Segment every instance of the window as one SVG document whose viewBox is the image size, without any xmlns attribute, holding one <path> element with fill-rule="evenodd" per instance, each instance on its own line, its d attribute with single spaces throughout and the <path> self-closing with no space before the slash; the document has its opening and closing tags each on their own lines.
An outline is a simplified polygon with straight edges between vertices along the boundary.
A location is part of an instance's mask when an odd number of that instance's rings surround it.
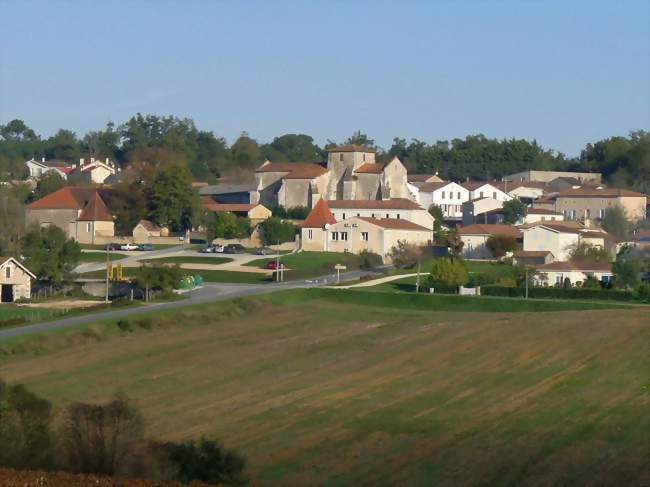
<svg viewBox="0 0 650 487">
<path fill-rule="evenodd" d="M 484 192 L 480 192 L 480 197 L 483 198 L 484 196 Z"/>
<path fill-rule="evenodd" d="M 343 241 L 347 241 L 348 239 L 348 232 L 341 232 L 341 240 Z"/>
<path fill-rule="evenodd" d="M 598 217 L 601 219 L 603 219 L 605 215 L 605 209 L 599 209 L 598 213 Z"/>
<path fill-rule="evenodd" d="M 367 242 L 368 240 L 368 232 L 361 232 L 361 239 L 362 241 Z"/>
<path fill-rule="evenodd" d="M 309 240 L 313 239 L 313 231 L 314 230 L 310 229 L 308 231 L 308 238 Z"/>
<path fill-rule="evenodd" d="M 360 213 L 357 213 L 357 217 L 360 217 Z"/>
<path fill-rule="evenodd" d="M 88 222 L 86 224 L 86 233 L 90 233 L 91 229 L 91 224 L 92 223 Z"/>
<path fill-rule="evenodd" d="M 6 268 L 6 277 L 7 279 L 11 278 L 11 269 L 8 265 Z"/>
<path fill-rule="evenodd" d="M 375 214 L 373 212 L 371 215 L 372 218 L 375 218 Z"/>
<path fill-rule="evenodd" d="M 562 286 L 564 281 L 563 278 L 562 274 L 557 274 L 556 277 L 555 282 L 556 286 Z"/>
<path fill-rule="evenodd" d="M 338 241 L 339 239 L 339 233 L 337 232 L 332 232 L 331 235 L 331 240 L 334 241 Z"/>
<path fill-rule="evenodd" d="M 458 192 L 457 195 L 457 197 L 460 201 L 461 197 L 461 192 Z"/>
<path fill-rule="evenodd" d="M 344 159 L 344 155 L 341 153 L 339 156 L 339 161 L 341 161 L 341 163 Z"/>
<path fill-rule="evenodd" d="M 497 199 L 497 193 L 495 192 L 493 192 L 493 198 L 496 199 Z"/>
<path fill-rule="evenodd" d="M 445 199 L 446 192 L 444 191 L 442 191 L 441 195 L 443 200 L 444 199 Z"/>
<path fill-rule="evenodd" d="M 344 213 L 342 213 L 342 219 L 345 220 L 346 218 L 346 214 Z"/>
<path fill-rule="evenodd" d="M 389 214 L 387 213 L 386 212 L 386 217 L 387 219 L 390 218 Z"/>
<path fill-rule="evenodd" d="M 397 214 L 396 217 L 398 219 L 400 219 L 400 214 Z"/>
</svg>

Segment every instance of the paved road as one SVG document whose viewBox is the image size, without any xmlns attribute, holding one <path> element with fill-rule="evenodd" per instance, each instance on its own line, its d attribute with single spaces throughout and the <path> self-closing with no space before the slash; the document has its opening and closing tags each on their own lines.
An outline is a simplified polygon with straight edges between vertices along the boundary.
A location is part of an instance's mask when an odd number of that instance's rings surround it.
<svg viewBox="0 0 650 487">
<path fill-rule="evenodd" d="M 35 333 L 52 331 L 104 320 L 116 319 L 160 311 L 180 308 L 193 305 L 219 301 L 254 295 L 261 295 L 283 290 L 314 287 L 322 286 L 336 282 L 336 275 L 332 274 L 308 281 L 291 281 L 282 283 L 260 284 L 242 284 L 208 283 L 202 287 L 187 293 L 188 299 L 164 303 L 150 304 L 139 307 L 120 309 L 67 318 L 6 329 L 0 329 L 0 339 L 19 337 Z M 380 272 L 360 271 L 353 271 L 341 274 L 341 281 L 355 280 L 365 275 L 373 274 L 380 275 Z"/>
</svg>

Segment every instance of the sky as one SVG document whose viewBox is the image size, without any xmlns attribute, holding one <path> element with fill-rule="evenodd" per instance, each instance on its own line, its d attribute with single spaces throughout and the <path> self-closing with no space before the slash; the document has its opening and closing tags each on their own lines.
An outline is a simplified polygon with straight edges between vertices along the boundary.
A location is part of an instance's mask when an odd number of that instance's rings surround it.
<svg viewBox="0 0 650 487">
<path fill-rule="evenodd" d="M 18 117 L 44 137 L 63 127 L 81 134 L 103 128 L 107 122 L 123 123 L 136 113 L 191 117 L 200 130 L 210 130 L 232 142 L 244 131 L 262 143 L 285 133 L 307 133 L 321 145 L 329 139 L 340 143 L 357 129 L 368 134 L 380 147 L 389 148 L 394 136 L 431 142 L 480 133 L 495 138 L 526 138 L 574 157 L 587 143 L 639 129 L 650 129 L 650 1 L 553 1 L 380 1 L 302 1 L 114 0 L 109 2 L 0 0 L 0 125 Z"/>
</svg>

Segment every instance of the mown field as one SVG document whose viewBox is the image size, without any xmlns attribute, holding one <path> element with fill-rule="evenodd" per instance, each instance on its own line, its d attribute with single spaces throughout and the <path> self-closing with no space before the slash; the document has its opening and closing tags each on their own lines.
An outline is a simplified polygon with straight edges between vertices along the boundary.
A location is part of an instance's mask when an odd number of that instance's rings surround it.
<svg viewBox="0 0 650 487">
<path fill-rule="evenodd" d="M 645 308 L 588 309 L 589 304 L 561 303 L 574 311 L 528 312 L 525 307 L 511 312 L 480 312 L 476 299 L 472 313 L 459 297 L 438 296 L 425 305 L 422 296 L 316 290 L 291 292 L 220 303 L 133 320 L 134 331 L 71 340 L 60 348 L 0 358 L 0 374 L 5 380 L 22 382 L 59 405 L 74 399 L 98 401 L 119 390 L 138 402 L 148 422 L 149 433 L 160 438 L 179 439 L 213 436 L 246 455 L 254 485 L 646 485 L 650 480 L 647 462 L 650 430 L 648 389 L 650 322 Z M 96 325 L 99 330 L 115 325 Z"/>
</svg>

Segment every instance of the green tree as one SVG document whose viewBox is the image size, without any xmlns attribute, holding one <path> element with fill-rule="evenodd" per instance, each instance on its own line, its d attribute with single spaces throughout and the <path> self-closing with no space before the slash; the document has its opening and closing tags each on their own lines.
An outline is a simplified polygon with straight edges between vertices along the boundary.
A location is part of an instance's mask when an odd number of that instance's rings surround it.
<svg viewBox="0 0 650 487">
<path fill-rule="evenodd" d="M 625 240 L 628 238 L 631 226 L 629 221 L 627 220 L 624 209 L 620 205 L 616 205 L 607 209 L 601 223 L 604 230 L 615 237 L 620 240 Z"/>
<path fill-rule="evenodd" d="M 442 209 L 439 205 L 433 204 L 429 206 L 428 211 L 434 219 L 434 232 L 439 232 L 442 227 L 442 223 L 444 219 L 444 214 Z"/>
<path fill-rule="evenodd" d="M 115 184 L 110 192 L 107 192 L 107 204 L 115 218 L 115 223 L 116 233 L 120 235 L 130 235 L 133 229 L 139 221 L 148 217 L 150 213 L 149 205 L 145 191 L 145 186 L 141 180 L 133 177 L 129 177 Z"/>
<path fill-rule="evenodd" d="M 498 259 L 505 256 L 507 252 L 512 252 L 517 249 L 517 242 L 515 237 L 508 235 L 500 234 L 496 234 L 498 235 L 493 235 L 488 238 L 485 245 L 490 251 L 494 257 Z"/>
<path fill-rule="evenodd" d="M 429 277 L 429 283 L 431 287 L 441 286 L 450 287 L 455 287 L 465 285 L 469 280 L 469 275 L 463 262 L 461 259 L 453 259 L 446 257 L 433 260 L 432 270 Z"/>
<path fill-rule="evenodd" d="M 21 247 L 25 260 L 25 264 L 39 279 L 48 281 L 56 285 L 69 281 L 72 276 L 73 269 L 78 265 L 81 253 L 80 245 L 72 239 L 68 239 L 63 230 L 56 226 L 52 225 L 45 228 L 33 227 L 28 230 L 21 242 Z"/>
<path fill-rule="evenodd" d="M 287 134 L 274 138 L 270 144 L 264 144 L 261 148 L 261 152 L 264 158 L 274 162 L 317 162 L 323 160 L 323 151 L 314 142 L 313 137 L 303 134 Z"/>
<path fill-rule="evenodd" d="M 571 246 L 569 253 L 570 260 L 575 261 L 602 262 L 610 262 L 612 259 L 607 250 L 601 247 L 589 244 L 584 242 L 580 242 Z"/>
<path fill-rule="evenodd" d="M 48 171 L 39 178 L 36 188 L 30 198 L 30 201 L 35 201 L 44 197 L 66 186 L 66 182 L 56 171 Z"/>
<path fill-rule="evenodd" d="M 77 161 L 82 152 L 82 147 L 80 142 L 77 138 L 75 133 L 69 130 L 63 129 L 59 129 L 54 135 L 45 141 L 45 154 L 47 159 L 56 159 L 70 161 Z"/>
<path fill-rule="evenodd" d="M 390 260 L 394 266 L 401 268 L 412 268 L 421 260 L 423 252 L 421 247 L 403 240 L 398 240 L 397 245 L 392 247 L 389 252 Z"/>
<path fill-rule="evenodd" d="M 174 164 L 168 164 L 160 168 L 153 179 L 145 184 L 144 193 L 147 199 L 149 207 L 148 212 L 149 219 L 159 224 L 164 225 L 175 231 L 191 229 L 193 221 L 198 214 L 199 204 L 199 196 L 192 186 L 190 174 L 186 167 Z"/>
<path fill-rule="evenodd" d="M 266 220 L 260 225 L 263 232 L 264 241 L 266 245 L 274 245 L 279 243 L 289 242 L 295 240 L 296 230 L 292 222 L 283 221 L 276 217 L 271 217 Z"/>
<path fill-rule="evenodd" d="M 0 232 L 0 255 L 9 256 L 15 256 L 19 255 L 20 245 L 20 241 L 25 232 L 25 218 L 23 205 L 17 196 L 16 191 L 8 187 L 0 186 L 0 222 L 2 222 L 2 229 Z"/>
<path fill-rule="evenodd" d="M 518 199 L 514 198 L 514 199 L 504 202 L 503 206 L 504 220 L 504 224 L 514 225 L 521 219 L 526 216 L 528 207 Z"/>
<path fill-rule="evenodd" d="M 243 239 L 249 237 L 251 233 L 251 223 L 249 218 L 245 217 L 239 217 L 232 213 L 228 212 L 215 212 L 208 216 L 208 227 L 209 233 L 213 238 L 234 239 Z"/>
<path fill-rule="evenodd" d="M 183 270 L 177 265 L 170 266 L 154 263 L 152 264 L 144 264 L 137 268 L 135 272 L 135 282 L 137 286 L 148 291 L 155 290 L 159 290 L 165 292 L 169 292 L 180 287 L 180 284 L 183 277 Z"/>
<path fill-rule="evenodd" d="M 640 284 L 640 277 L 641 263 L 638 259 L 631 257 L 627 254 L 619 255 L 613 265 L 612 269 L 614 276 L 614 286 L 623 289 L 634 289 Z"/>
<path fill-rule="evenodd" d="M 258 143 L 244 132 L 235 142 L 232 146 L 231 149 L 234 165 L 239 168 L 254 169 L 260 165 L 262 161 L 262 155 L 259 148 Z"/>
</svg>

